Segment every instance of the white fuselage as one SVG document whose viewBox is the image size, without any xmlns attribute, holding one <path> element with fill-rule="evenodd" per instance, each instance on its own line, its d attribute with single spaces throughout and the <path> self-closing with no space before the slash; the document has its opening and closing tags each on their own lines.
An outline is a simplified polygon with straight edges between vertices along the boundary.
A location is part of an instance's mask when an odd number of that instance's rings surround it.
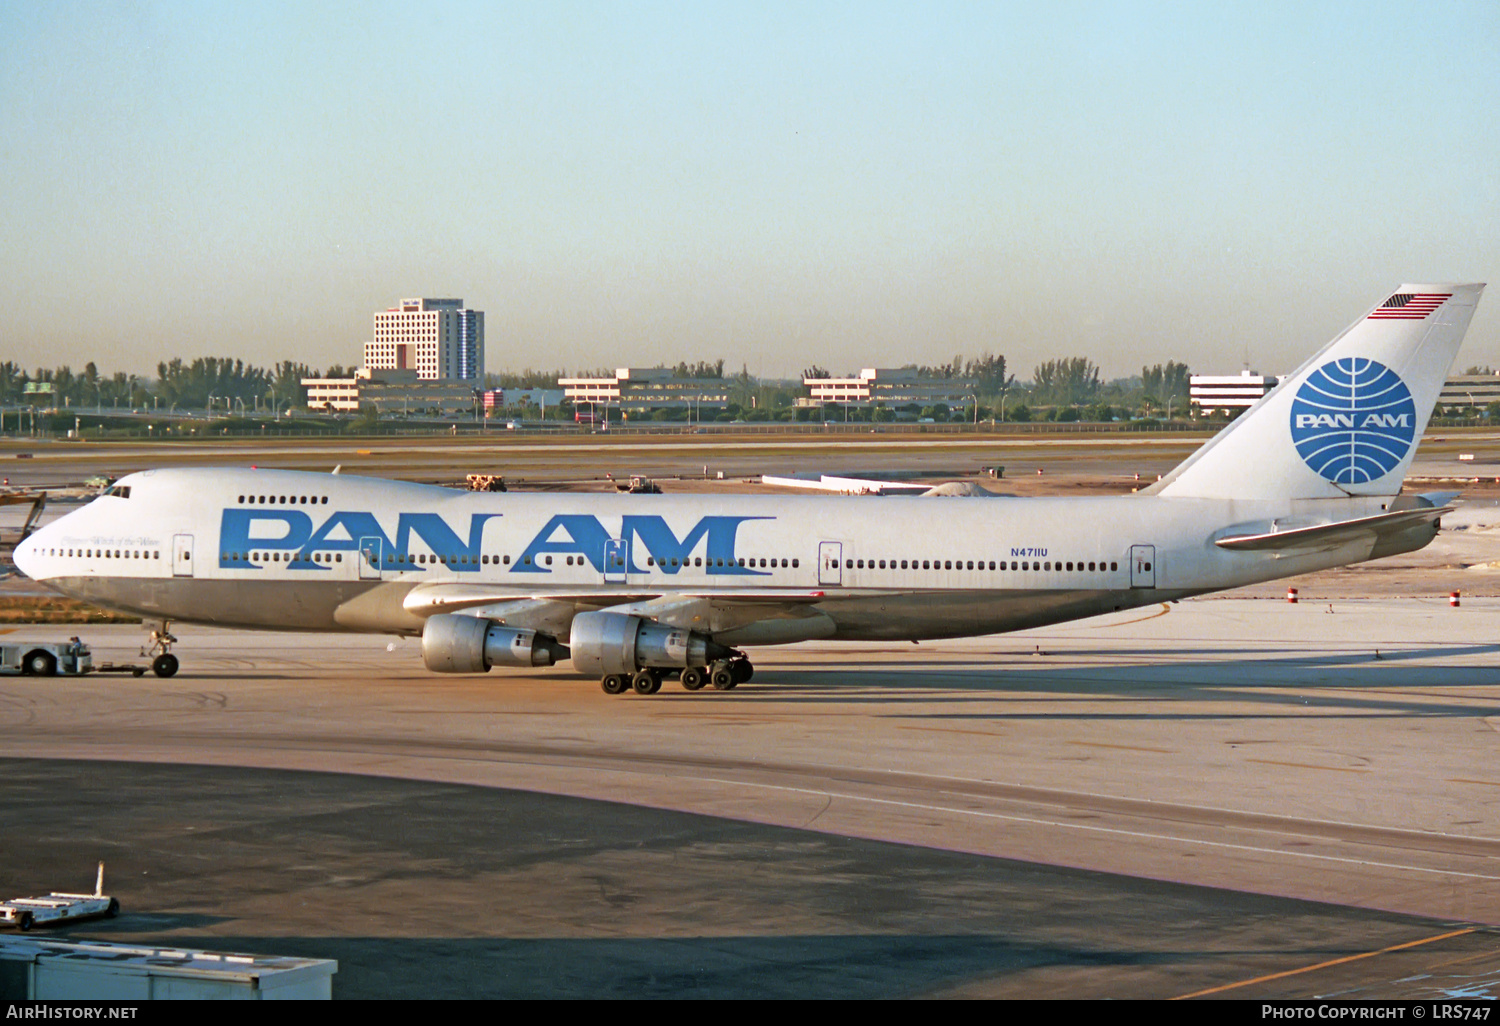
<svg viewBox="0 0 1500 1026">
<path fill-rule="evenodd" d="M 1380 498 L 1258 501 L 1150 496 L 1021 499 L 783 496 L 670 496 L 473 493 L 393 481 L 290 471 L 214 469 L 146 471 L 123 478 L 105 495 L 34 534 L 16 552 L 24 573 L 70 595 L 151 618 L 256 628 L 421 633 L 429 592 L 449 603 L 470 593 L 480 615 L 530 601 L 594 610 L 681 596 L 737 608 L 737 614 L 700 626 L 730 644 L 774 643 L 815 638 L 916 639 L 977 635 L 1019 629 L 1341 565 L 1425 545 L 1434 532 L 1427 525 L 1398 539 L 1355 538 L 1332 547 L 1291 553 L 1230 551 L 1213 544 L 1229 530 L 1277 529 L 1276 524 L 1343 520 L 1383 510 Z"/>
</svg>

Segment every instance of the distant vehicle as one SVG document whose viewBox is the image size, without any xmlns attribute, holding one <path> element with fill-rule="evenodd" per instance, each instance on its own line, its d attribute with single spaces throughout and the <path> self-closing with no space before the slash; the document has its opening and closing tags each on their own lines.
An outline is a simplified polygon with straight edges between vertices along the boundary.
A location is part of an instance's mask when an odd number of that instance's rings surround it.
<svg viewBox="0 0 1500 1026">
<path fill-rule="evenodd" d="M 0 642 L 0 673 L 42 676 L 67 675 L 81 675 L 92 671 L 92 656 L 89 648 L 78 639 L 74 638 L 66 642 L 8 641 Z"/>
<path fill-rule="evenodd" d="M 14 926 L 27 933 L 36 924 L 102 916 L 110 919 L 118 914 L 120 906 L 118 900 L 102 893 L 104 866 L 101 861 L 98 868 L 95 893 L 91 894 L 56 892 L 40 897 L 15 898 L 0 905 L 0 925 Z"/>
</svg>

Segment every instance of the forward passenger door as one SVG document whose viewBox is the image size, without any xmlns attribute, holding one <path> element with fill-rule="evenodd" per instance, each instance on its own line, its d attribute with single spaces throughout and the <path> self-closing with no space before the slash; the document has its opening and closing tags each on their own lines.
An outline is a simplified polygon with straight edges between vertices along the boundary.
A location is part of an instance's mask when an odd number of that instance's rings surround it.
<svg viewBox="0 0 1500 1026">
<path fill-rule="evenodd" d="M 840 586 L 842 581 L 842 544 L 837 542 L 824 542 L 819 543 L 819 585 Z"/>
</svg>

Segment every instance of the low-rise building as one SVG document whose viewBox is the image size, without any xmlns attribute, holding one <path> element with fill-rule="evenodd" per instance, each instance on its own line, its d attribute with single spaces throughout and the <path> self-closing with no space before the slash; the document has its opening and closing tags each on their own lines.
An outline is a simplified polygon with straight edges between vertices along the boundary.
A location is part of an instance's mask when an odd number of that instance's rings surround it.
<svg viewBox="0 0 1500 1026">
<path fill-rule="evenodd" d="M 463 381 L 421 379 L 416 370 L 375 370 L 361 367 L 352 378 L 307 378 L 301 380 L 308 393 L 307 408 L 312 412 L 358 413 L 365 405 L 372 405 L 382 416 L 447 416 L 474 413 L 477 393 L 470 383 Z"/>
<path fill-rule="evenodd" d="M 648 413 L 664 409 L 724 409 L 729 401 L 729 382 L 721 378 L 678 378 L 669 367 L 641 368 L 617 368 L 613 377 L 560 379 L 558 385 L 576 407 L 621 409 L 635 413 Z"/>
<path fill-rule="evenodd" d="M 544 414 L 547 409 L 557 409 L 567 396 L 562 389 L 525 388 L 507 388 L 505 389 L 485 389 L 479 395 L 487 418 L 499 410 L 535 407 Z"/>
<path fill-rule="evenodd" d="M 1454 406 L 1484 408 L 1495 402 L 1500 402 L 1500 374 L 1458 375 L 1447 379 L 1437 401 L 1445 407 Z"/>
<path fill-rule="evenodd" d="M 974 396 L 973 383 L 954 379 L 940 379 L 921 376 L 915 368 L 863 368 L 855 378 L 804 378 L 803 383 L 810 394 L 798 399 L 798 406 L 817 407 L 829 404 L 865 406 L 881 404 L 892 408 L 910 405 L 928 406 L 933 404 L 962 402 Z"/>
<path fill-rule="evenodd" d="M 1205 413 L 1219 411 L 1227 413 L 1247 409 L 1272 390 L 1278 382 L 1278 377 L 1265 375 L 1247 369 L 1236 375 L 1190 375 L 1190 404 Z"/>
</svg>

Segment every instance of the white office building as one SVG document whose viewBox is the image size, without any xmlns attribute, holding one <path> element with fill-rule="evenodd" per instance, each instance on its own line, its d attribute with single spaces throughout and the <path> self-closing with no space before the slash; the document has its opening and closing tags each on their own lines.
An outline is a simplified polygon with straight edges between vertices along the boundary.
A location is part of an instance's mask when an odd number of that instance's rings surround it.
<svg viewBox="0 0 1500 1026">
<path fill-rule="evenodd" d="M 1278 382 L 1278 377 L 1259 374 L 1247 369 L 1236 375 L 1190 375 L 1190 404 L 1206 413 L 1217 410 L 1227 412 L 1248 409 L 1274 388 Z"/>
<path fill-rule="evenodd" d="M 972 382 L 922 377 L 915 368 L 863 368 L 855 378 L 805 378 L 803 382 L 809 394 L 798 399 L 798 406 L 815 407 L 830 404 L 865 406 L 883 404 L 893 407 L 962 402 L 973 399 L 974 387 Z"/>
<path fill-rule="evenodd" d="M 482 381 L 485 372 L 483 311 L 464 309 L 462 299 L 404 298 L 398 306 L 374 314 L 374 337 L 364 346 L 364 367 L 374 371 L 414 371 L 420 380 L 443 380 Z"/>
</svg>

